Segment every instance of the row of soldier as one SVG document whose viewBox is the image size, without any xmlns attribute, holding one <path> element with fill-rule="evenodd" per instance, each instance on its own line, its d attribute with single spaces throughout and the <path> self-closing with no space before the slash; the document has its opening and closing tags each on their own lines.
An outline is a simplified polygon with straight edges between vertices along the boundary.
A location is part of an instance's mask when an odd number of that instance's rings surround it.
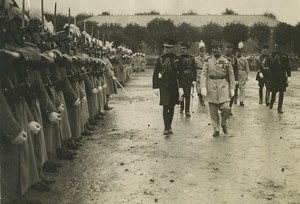
<svg viewBox="0 0 300 204">
<path fill-rule="evenodd" d="M 113 48 L 113 43 L 104 43 L 92 37 L 85 31 L 81 32 L 74 24 L 67 23 L 63 31 L 57 32 L 50 22 L 46 20 L 40 11 L 30 10 L 28 17 L 24 14 L 24 4 L 21 11 L 14 1 L 9 1 L 4 9 L 7 18 L 1 18 L 0 81 L 0 102 L 1 160 L 1 198 L 3 203 L 42 203 L 27 198 L 26 194 L 30 188 L 41 191 L 49 191 L 50 185 L 56 181 L 45 177 L 44 172 L 57 172 L 61 164 L 54 161 L 54 157 L 70 160 L 74 158 L 76 152 L 82 144 L 80 142 L 82 135 L 89 137 L 100 119 L 104 118 L 105 110 L 112 110 L 109 104 L 110 94 L 117 94 L 117 83 L 124 85 L 131 72 L 132 56 L 131 50 L 124 47 Z"/>
<path fill-rule="evenodd" d="M 164 53 L 158 58 L 153 75 L 153 88 L 160 90 L 160 100 L 159 104 L 163 106 L 164 135 L 168 135 L 173 134 L 172 123 L 174 112 L 174 106 L 180 102 L 180 113 L 184 111 L 187 117 L 191 117 L 190 110 L 191 96 L 193 96 L 193 88 L 196 86 L 201 105 L 204 106 L 204 99 L 208 102 L 211 120 L 214 131 L 213 136 L 216 137 L 220 135 L 220 125 L 224 134 L 228 134 L 227 120 L 232 113 L 232 105 L 237 103 L 238 97 L 240 102 L 240 106 L 245 106 L 245 91 L 246 83 L 249 79 L 249 66 L 247 58 L 243 56 L 243 44 L 241 41 L 236 48 L 236 54 L 233 54 L 233 46 L 229 44 L 224 54 L 222 51 L 222 42 L 218 41 L 213 41 L 212 46 L 212 56 L 206 54 L 204 41 L 199 43 L 199 55 L 195 57 L 189 53 L 189 44 L 185 42 L 181 43 L 181 55 L 174 55 L 174 49 L 175 41 L 170 39 L 166 39 L 163 45 Z M 259 92 L 259 103 L 262 104 L 263 98 L 262 90 L 264 85 L 266 86 L 266 105 L 272 109 L 276 99 L 276 95 L 279 91 L 279 98 L 277 110 L 279 114 L 283 113 L 282 109 L 284 93 L 291 78 L 291 71 L 287 54 L 282 51 L 282 42 L 276 41 L 274 48 L 274 52 L 270 53 L 268 45 L 264 45 L 262 49 L 262 53 L 257 60 L 260 66 L 257 78 L 260 87 Z M 269 96 L 272 91 L 271 100 Z M 222 112 L 220 117 L 218 112 Z"/>
</svg>

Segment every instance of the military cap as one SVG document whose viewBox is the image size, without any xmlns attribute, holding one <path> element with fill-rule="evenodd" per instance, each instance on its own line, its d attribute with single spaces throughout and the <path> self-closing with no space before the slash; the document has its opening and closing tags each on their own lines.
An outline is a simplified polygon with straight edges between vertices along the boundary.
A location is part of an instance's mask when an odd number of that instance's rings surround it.
<svg viewBox="0 0 300 204">
<path fill-rule="evenodd" d="M 171 39 L 165 39 L 163 43 L 163 47 L 167 47 L 170 48 L 174 47 L 174 46 L 177 42 Z"/>
</svg>

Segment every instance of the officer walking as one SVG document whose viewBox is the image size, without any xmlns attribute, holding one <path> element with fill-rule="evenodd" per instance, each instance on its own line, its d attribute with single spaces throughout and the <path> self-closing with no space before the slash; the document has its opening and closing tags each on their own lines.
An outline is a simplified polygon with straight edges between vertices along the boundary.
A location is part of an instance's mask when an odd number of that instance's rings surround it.
<svg viewBox="0 0 300 204">
<path fill-rule="evenodd" d="M 243 44 L 241 41 L 238 45 L 238 48 L 236 54 L 237 58 L 238 74 L 238 80 L 239 96 L 240 106 L 244 106 L 245 90 L 247 80 L 249 80 L 249 72 L 250 74 L 249 64 L 246 58 L 242 56 L 242 52 Z M 237 98 L 237 94 L 235 97 Z"/>
<path fill-rule="evenodd" d="M 259 67 L 259 71 L 257 72 L 256 79 L 258 81 L 259 89 L 259 104 L 262 104 L 263 102 L 263 90 L 264 86 L 266 87 L 266 91 L 265 98 L 266 106 L 269 106 L 270 98 L 270 74 L 269 67 L 271 58 L 270 57 L 269 51 L 269 47 L 266 43 L 262 48 L 262 53 L 257 59 L 257 60 Z"/>
<path fill-rule="evenodd" d="M 205 43 L 201 40 L 198 46 L 199 50 L 199 55 L 195 57 L 195 61 L 197 70 L 197 77 L 196 84 L 197 92 L 201 106 L 205 106 L 204 102 L 203 97 L 201 94 L 200 88 L 201 74 L 204 64 L 205 61 L 209 56 L 206 55 Z"/>
<path fill-rule="evenodd" d="M 180 81 L 179 85 L 183 90 L 183 97 L 180 103 L 180 113 L 183 113 L 184 109 L 187 117 L 191 117 L 190 110 L 190 109 L 191 87 L 196 85 L 196 78 L 197 74 L 195 60 L 193 56 L 189 54 L 188 50 L 191 46 L 186 43 L 182 43 L 181 46 L 181 53 L 180 57 L 181 57 Z"/>
<path fill-rule="evenodd" d="M 163 49 L 164 54 L 160 56 L 157 60 L 154 71 L 153 76 L 153 89 L 159 89 L 160 95 L 160 100 L 159 104 L 163 106 L 164 134 L 165 135 L 173 134 L 172 127 L 171 128 L 174 112 L 174 107 L 179 101 L 179 94 L 178 89 L 179 85 L 178 82 L 179 78 L 180 60 L 178 56 L 174 54 L 174 46 L 176 43 L 175 41 L 170 39 L 166 39 L 163 45 Z"/>
<path fill-rule="evenodd" d="M 201 75 L 201 93 L 205 98 L 205 100 L 209 103 L 209 107 L 210 115 L 214 131 L 213 138 L 219 136 L 220 130 L 220 126 L 219 115 L 218 111 L 221 111 L 221 124 L 223 132 L 226 134 L 228 133 L 227 120 L 230 115 L 230 109 L 229 105 L 230 99 L 234 94 L 235 81 L 232 67 L 227 58 L 226 58 L 221 54 L 221 50 L 222 44 L 220 41 L 213 41 L 212 46 L 212 52 L 213 56 L 208 59 L 203 68 Z"/>
<path fill-rule="evenodd" d="M 271 92 L 272 92 L 270 105 L 270 109 L 272 109 L 274 104 L 277 92 L 279 92 L 279 97 L 278 106 L 277 110 L 279 114 L 283 113 L 282 109 L 284 96 L 284 92 L 285 92 L 289 82 L 290 82 L 291 76 L 291 69 L 289 63 L 288 55 L 287 54 L 282 52 L 282 48 L 281 47 L 282 43 L 280 42 L 276 42 L 275 45 L 275 50 L 271 55 L 270 77 Z"/>
</svg>

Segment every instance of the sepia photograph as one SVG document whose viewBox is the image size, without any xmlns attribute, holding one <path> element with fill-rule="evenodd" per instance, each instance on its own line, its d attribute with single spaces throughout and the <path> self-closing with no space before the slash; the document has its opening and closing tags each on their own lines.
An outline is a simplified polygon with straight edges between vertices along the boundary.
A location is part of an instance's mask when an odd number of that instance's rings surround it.
<svg viewBox="0 0 300 204">
<path fill-rule="evenodd" d="M 0 204 L 233 204 L 300 204 L 300 0 L 100 0 L 0 0 Z"/>
</svg>

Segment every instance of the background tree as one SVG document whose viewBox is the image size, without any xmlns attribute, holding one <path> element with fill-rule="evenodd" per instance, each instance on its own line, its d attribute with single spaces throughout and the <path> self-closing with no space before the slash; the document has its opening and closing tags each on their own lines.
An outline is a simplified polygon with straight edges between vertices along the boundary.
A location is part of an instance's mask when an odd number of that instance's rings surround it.
<svg viewBox="0 0 300 204">
<path fill-rule="evenodd" d="M 216 23 L 212 22 L 209 23 L 200 28 L 201 33 L 200 38 L 202 38 L 197 40 L 202 40 L 205 42 L 207 49 L 208 52 L 212 51 L 211 50 L 211 42 L 214 40 L 222 40 L 223 38 L 223 30 L 222 26 Z"/>
<path fill-rule="evenodd" d="M 153 49 L 157 51 L 157 50 L 161 51 L 160 46 L 161 48 L 164 39 L 167 38 L 171 38 L 175 40 L 177 40 L 176 35 L 177 37 L 177 29 L 172 20 L 169 20 L 171 19 L 166 20 L 162 18 L 155 18 L 147 24 L 147 28 L 148 32 L 146 39 L 147 44 Z"/>
<path fill-rule="evenodd" d="M 193 42 L 197 41 L 202 38 L 201 37 L 200 29 L 197 27 L 190 25 L 192 24 L 187 23 L 183 22 L 185 23 L 181 23 L 177 28 L 177 36 L 176 38 L 181 41 L 189 42 Z"/>
<path fill-rule="evenodd" d="M 279 23 L 274 29 L 273 33 L 273 37 L 276 42 L 276 40 L 280 41 L 285 45 L 291 45 L 294 41 L 294 35 L 295 31 L 294 27 L 288 24 L 284 23 Z M 291 51 L 290 49 L 287 51 Z"/>
<path fill-rule="evenodd" d="M 256 23 L 250 29 L 250 34 L 251 38 L 255 39 L 257 42 L 258 48 L 261 48 L 262 45 L 268 43 L 270 39 L 271 29 L 268 25 L 260 22 Z"/>
<path fill-rule="evenodd" d="M 274 20 L 277 20 L 277 18 L 274 14 L 269 12 L 266 12 L 262 15 L 268 17 Z"/>
<path fill-rule="evenodd" d="M 299 57 L 300 55 L 300 21 L 295 27 L 294 31 L 295 47 L 294 51 Z"/>
<path fill-rule="evenodd" d="M 187 11 L 189 12 L 183 13 L 181 14 L 183 15 L 199 15 L 197 13 L 192 10 Z"/>
<path fill-rule="evenodd" d="M 135 13 L 135 15 L 159 15 L 161 14 L 157 11 L 153 11 L 153 10 L 149 12 L 143 12 Z"/>
<path fill-rule="evenodd" d="M 108 16 L 111 15 L 109 11 L 103 11 L 100 15 L 104 16 Z"/>
<path fill-rule="evenodd" d="M 139 49 L 142 42 L 143 41 L 145 41 L 145 36 L 147 35 L 147 31 L 146 27 L 141 26 L 137 24 L 128 24 L 124 29 L 124 35 L 127 36 L 128 39 L 130 39 L 130 42 L 128 42 L 128 46 L 135 52 Z"/>
<path fill-rule="evenodd" d="M 238 15 L 238 13 L 237 13 L 231 9 L 228 8 L 227 7 L 223 13 L 222 11 L 222 15 Z"/>
<path fill-rule="evenodd" d="M 240 41 L 244 41 L 245 42 L 248 38 L 248 27 L 245 25 L 238 22 L 239 23 L 231 23 L 224 26 L 223 33 L 224 39 L 225 41 L 230 43 L 233 44 L 234 47 L 236 47 Z"/>
</svg>

